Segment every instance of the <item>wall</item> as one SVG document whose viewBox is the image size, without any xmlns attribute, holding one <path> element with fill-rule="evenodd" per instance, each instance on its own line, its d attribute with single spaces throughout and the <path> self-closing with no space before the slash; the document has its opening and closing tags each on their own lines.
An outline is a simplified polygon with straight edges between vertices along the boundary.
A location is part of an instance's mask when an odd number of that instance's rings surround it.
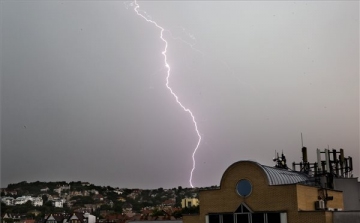
<svg viewBox="0 0 360 223">
<path fill-rule="evenodd" d="M 242 161 L 232 164 L 224 173 L 220 185 L 220 189 L 200 191 L 199 195 L 200 203 L 200 212 L 199 216 L 187 217 L 183 217 L 184 223 L 205 223 L 205 216 L 210 213 L 234 213 L 241 203 L 245 203 L 251 210 L 258 212 L 269 212 L 273 211 L 280 212 L 287 212 L 287 217 L 288 223 L 332 223 L 332 213 L 325 211 L 299 211 L 299 209 L 308 210 L 315 210 L 314 202 L 318 199 L 318 188 L 294 184 L 290 185 L 277 185 L 269 186 L 266 174 L 263 170 L 257 163 L 249 161 Z M 250 181 L 252 185 L 252 191 L 250 195 L 244 198 L 237 194 L 236 189 L 236 185 L 240 179 L 246 179 Z M 334 192 L 334 199 L 337 198 L 333 203 L 339 207 L 343 207 L 342 201 L 341 192 Z"/>
<path fill-rule="evenodd" d="M 297 185 L 297 205 L 299 210 L 302 211 L 314 211 L 315 209 L 315 202 L 318 201 L 319 191 L 320 188 L 303 185 Z M 333 200 L 329 200 L 327 203 L 327 207 L 332 208 L 339 208 L 344 209 L 343 198 L 342 192 L 338 191 L 331 190 L 327 190 L 328 196 L 333 196 Z"/>
<path fill-rule="evenodd" d="M 360 204 L 359 197 L 360 199 L 359 188 L 357 178 L 334 178 L 334 189 L 343 191 L 344 201 L 344 210 L 360 210 Z"/>
<path fill-rule="evenodd" d="M 333 223 L 342 223 L 346 222 L 351 223 L 360 223 L 360 211 L 354 212 L 338 211 L 333 213 Z"/>
</svg>

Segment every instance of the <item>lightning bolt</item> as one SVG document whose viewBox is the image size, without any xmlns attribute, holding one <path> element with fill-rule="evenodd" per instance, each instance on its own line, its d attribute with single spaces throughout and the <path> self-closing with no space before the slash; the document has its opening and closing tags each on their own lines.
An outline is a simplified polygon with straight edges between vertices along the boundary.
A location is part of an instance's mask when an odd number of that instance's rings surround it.
<svg viewBox="0 0 360 223">
<path fill-rule="evenodd" d="M 195 169 L 196 165 L 195 158 L 195 154 L 199 147 L 200 146 L 201 138 L 200 132 L 198 130 L 197 123 L 193 114 L 190 109 L 186 108 L 179 100 L 178 96 L 177 96 L 169 85 L 170 72 L 171 70 L 170 66 L 167 61 L 167 54 L 166 56 L 167 51 L 168 43 L 164 37 L 163 36 L 165 29 L 159 25 L 154 21 L 150 19 L 149 19 L 142 14 L 138 10 L 140 7 L 137 2 L 136 0 L 134 2 L 135 7 L 133 8 L 137 15 L 141 17 L 148 22 L 156 26 L 160 31 L 160 38 L 165 44 L 164 51 L 163 49 L 162 54 L 164 57 L 164 63 L 167 70 L 166 81 L 166 86 L 175 99 L 178 105 L 186 112 L 191 116 L 198 138 L 198 141 L 194 150 L 192 154 L 192 158 L 193 164 L 190 174 L 190 178 L 189 181 L 190 185 L 192 188 L 194 187 L 192 183 L 193 173 Z"/>
</svg>

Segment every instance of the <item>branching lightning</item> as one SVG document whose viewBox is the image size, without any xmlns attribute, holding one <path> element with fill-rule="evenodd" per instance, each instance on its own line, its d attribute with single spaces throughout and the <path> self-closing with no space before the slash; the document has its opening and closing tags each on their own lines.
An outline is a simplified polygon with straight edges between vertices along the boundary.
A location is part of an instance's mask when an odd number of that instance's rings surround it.
<svg viewBox="0 0 360 223">
<path fill-rule="evenodd" d="M 170 72 L 171 70 L 170 66 L 167 61 L 167 51 L 168 43 L 164 37 L 163 36 L 165 29 L 159 25 L 154 21 L 148 18 L 142 14 L 138 10 L 140 7 L 135 0 L 134 3 L 135 7 L 133 8 L 137 15 L 141 17 L 148 22 L 153 24 L 154 25 L 159 29 L 160 29 L 160 38 L 165 44 L 164 51 L 163 49 L 162 54 L 164 57 L 164 63 L 167 70 L 166 81 L 166 86 L 167 88 L 174 97 L 176 101 L 182 109 L 190 115 L 196 131 L 198 137 L 198 141 L 194 150 L 192 154 L 192 158 L 193 164 L 190 174 L 190 178 L 189 181 L 190 185 L 192 188 L 194 187 L 192 183 L 193 173 L 195 169 L 196 165 L 195 158 L 195 154 L 198 149 L 200 145 L 201 139 L 202 139 L 199 131 L 198 130 L 197 123 L 193 114 L 190 109 L 186 108 L 179 100 L 178 96 L 177 96 L 169 85 Z"/>
</svg>

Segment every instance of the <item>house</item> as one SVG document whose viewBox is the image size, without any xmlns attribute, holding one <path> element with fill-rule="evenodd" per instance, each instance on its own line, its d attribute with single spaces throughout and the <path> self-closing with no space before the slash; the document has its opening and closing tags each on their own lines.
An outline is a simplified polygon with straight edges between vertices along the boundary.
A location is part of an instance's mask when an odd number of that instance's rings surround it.
<svg viewBox="0 0 360 223">
<path fill-rule="evenodd" d="M 62 223 L 66 222 L 66 220 L 69 216 L 69 215 L 57 213 L 53 213 L 55 214 L 49 214 L 49 215 L 45 217 L 44 223 Z"/>
<path fill-rule="evenodd" d="M 41 188 L 40 191 L 43 192 L 48 192 L 49 190 L 49 188 L 47 187 L 43 188 Z"/>
<path fill-rule="evenodd" d="M 89 186 L 92 185 L 88 182 L 81 182 L 81 185 L 84 186 Z"/>
<path fill-rule="evenodd" d="M 28 201 L 32 201 L 34 199 L 30 196 L 21 196 L 23 197 L 19 197 L 14 200 L 14 204 L 16 205 L 20 205 L 24 204 Z"/>
<path fill-rule="evenodd" d="M 3 190 L 3 191 L 5 195 L 9 195 L 16 196 L 17 195 L 17 191 L 15 190 L 8 190 L 7 189 Z"/>
<path fill-rule="evenodd" d="M 63 208 L 63 204 L 64 204 L 62 200 L 58 199 L 56 199 L 52 201 L 52 205 L 55 207 Z"/>
<path fill-rule="evenodd" d="M 37 197 L 32 200 L 32 205 L 35 206 L 43 206 L 43 199 L 41 197 Z"/>
<path fill-rule="evenodd" d="M 35 209 L 36 210 L 32 210 L 27 213 L 32 214 L 35 216 L 39 216 L 37 215 L 41 214 L 41 212 Z"/>
<path fill-rule="evenodd" d="M 62 188 L 60 187 L 53 189 L 53 191 L 59 194 L 61 194 Z"/>
<path fill-rule="evenodd" d="M 1 200 L 1 202 L 7 205 L 7 206 L 11 206 L 14 205 L 14 200 L 16 200 L 12 197 L 3 197 Z"/>
<path fill-rule="evenodd" d="M 125 203 L 122 207 L 122 209 L 124 213 L 128 212 L 132 212 L 132 205 L 129 203 Z"/>
<path fill-rule="evenodd" d="M 90 213 L 96 210 L 96 209 L 101 207 L 101 204 L 84 204 L 85 208 L 93 211 L 87 211 Z"/>
<path fill-rule="evenodd" d="M 123 190 L 121 189 L 115 189 L 113 192 L 117 193 L 119 195 L 123 194 Z"/>
<path fill-rule="evenodd" d="M 12 219 L 13 222 L 19 222 L 21 219 L 21 215 L 19 214 L 5 213 L 2 217 L 2 221 L 3 223 L 8 221 L 4 219 Z"/>
<path fill-rule="evenodd" d="M 128 220 L 128 218 L 125 214 L 111 213 L 113 214 L 109 214 L 105 216 L 106 221 L 108 222 L 123 223 Z"/>
<path fill-rule="evenodd" d="M 176 203 L 175 199 L 167 199 L 169 200 L 165 200 L 162 204 L 163 207 L 174 207 Z"/>
<path fill-rule="evenodd" d="M 91 192 L 90 193 L 96 194 L 100 194 L 99 193 L 97 190 L 93 189 L 89 191 Z"/>
<path fill-rule="evenodd" d="M 60 186 L 61 190 L 70 190 L 71 189 L 70 184 L 66 185 L 62 185 L 61 188 Z"/>
<path fill-rule="evenodd" d="M 72 196 L 83 196 L 83 195 L 82 191 L 71 191 L 70 194 Z"/>
<path fill-rule="evenodd" d="M 97 195 L 93 195 L 92 198 L 96 201 L 103 201 L 104 199 L 103 195 L 99 194 L 95 194 Z"/>
<path fill-rule="evenodd" d="M 83 213 L 92 213 L 93 211 L 93 209 L 92 208 L 80 207 L 82 208 L 75 209 L 74 212 Z"/>
<path fill-rule="evenodd" d="M 139 195 L 140 194 L 136 193 L 133 192 L 129 194 L 128 193 L 127 197 L 135 200 Z"/>
<path fill-rule="evenodd" d="M 107 216 L 110 212 L 109 210 L 100 210 L 100 214 L 99 212 L 100 216 L 102 216 L 103 218 Z"/>
<path fill-rule="evenodd" d="M 20 223 L 35 223 L 35 220 L 33 219 L 23 219 L 25 220 L 20 220 Z"/>
<path fill-rule="evenodd" d="M 116 200 L 123 202 L 126 202 L 126 199 L 122 197 L 120 197 Z"/>
</svg>

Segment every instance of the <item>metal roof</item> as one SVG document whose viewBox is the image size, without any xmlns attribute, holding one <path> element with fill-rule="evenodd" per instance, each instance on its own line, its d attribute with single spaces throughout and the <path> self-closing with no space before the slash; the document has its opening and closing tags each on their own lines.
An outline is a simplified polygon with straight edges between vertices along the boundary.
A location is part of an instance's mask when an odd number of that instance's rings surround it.
<svg viewBox="0 0 360 223">
<path fill-rule="evenodd" d="M 266 174 L 268 179 L 269 185 L 284 185 L 288 184 L 305 183 L 309 182 L 310 180 L 309 176 L 303 173 L 284 169 L 273 167 L 266 166 L 259 164 L 259 166 L 263 169 Z"/>
</svg>

